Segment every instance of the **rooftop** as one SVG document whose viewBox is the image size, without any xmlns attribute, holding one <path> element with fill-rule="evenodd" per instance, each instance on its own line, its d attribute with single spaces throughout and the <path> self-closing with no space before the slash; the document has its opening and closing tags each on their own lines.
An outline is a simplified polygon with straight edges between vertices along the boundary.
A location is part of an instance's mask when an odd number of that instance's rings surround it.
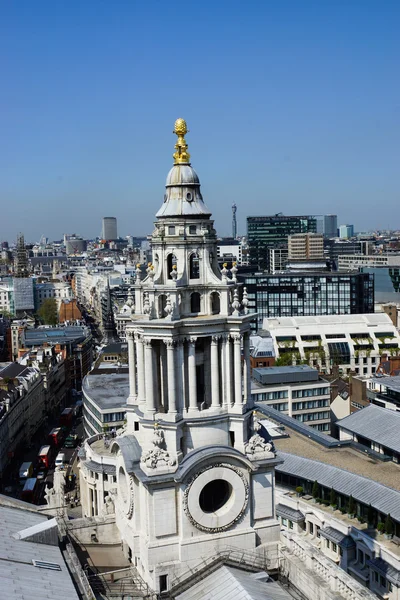
<svg viewBox="0 0 400 600">
<path fill-rule="evenodd" d="M 400 439 L 399 435 L 400 425 L 400 412 L 380 407 L 371 404 L 359 410 L 335 423 L 339 427 L 373 441 L 394 451 L 400 453 Z"/>
<path fill-rule="evenodd" d="M 46 598 L 56 598 L 60 600 L 73 600 L 78 598 L 75 588 L 61 552 L 58 546 L 32 541 L 32 536 L 26 537 L 21 533 L 31 527 L 36 531 L 49 522 L 47 518 L 37 513 L 22 509 L 23 502 L 19 508 L 0 505 L 0 579 L 3 584 L 0 588 L 0 600 L 42 600 Z M 40 568 L 34 565 L 33 560 L 56 564 L 58 568 Z M 18 532 L 22 532 L 17 536 Z"/>
<path fill-rule="evenodd" d="M 380 386 L 385 386 L 390 389 L 395 391 L 400 392 L 400 376 L 383 376 L 381 377 L 374 377 L 371 379 L 372 383 L 376 384 Z"/>
<path fill-rule="evenodd" d="M 83 393 L 91 400 L 102 410 L 113 409 L 118 408 L 125 409 L 126 402 L 129 395 L 129 375 L 126 368 L 122 373 L 120 368 L 116 373 L 109 372 L 105 373 L 100 371 L 92 372 L 85 377 L 82 385 Z"/>
<path fill-rule="evenodd" d="M 379 326 L 383 326 L 390 329 L 384 331 L 395 331 L 395 328 L 389 316 L 384 313 L 369 313 L 367 314 L 335 315 L 307 316 L 269 318 L 264 319 L 263 328 L 267 330 L 272 331 L 279 329 L 296 329 L 300 327 L 307 327 L 319 329 L 332 327 L 333 328 L 344 326 L 357 332 L 360 328 L 365 329 L 371 328 Z"/>
<path fill-rule="evenodd" d="M 289 422 L 285 422 L 285 432 L 290 435 L 287 437 L 279 439 L 274 439 L 275 446 L 278 452 L 295 454 L 299 457 L 307 458 L 341 469 L 345 468 L 349 472 L 358 475 L 362 473 L 365 478 L 369 478 L 373 481 L 400 491 L 400 466 L 390 461 L 383 462 L 367 454 L 356 450 L 348 446 L 340 446 L 340 442 L 334 447 L 326 447 L 308 437 L 290 428 Z M 313 476 L 312 481 L 316 478 Z"/>
</svg>

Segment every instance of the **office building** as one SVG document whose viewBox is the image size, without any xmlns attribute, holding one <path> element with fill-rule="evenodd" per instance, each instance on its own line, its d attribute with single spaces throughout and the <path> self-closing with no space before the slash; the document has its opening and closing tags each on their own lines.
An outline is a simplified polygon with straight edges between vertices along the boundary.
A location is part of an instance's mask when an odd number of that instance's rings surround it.
<svg viewBox="0 0 400 600">
<path fill-rule="evenodd" d="M 270 216 L 261 216 L 247 217 L 247 233 L 250 257 L 249 264 L 258 270 L 270 270 L 269 257 L 268 248 L 287 244 L 287 236 L 298 233 L 316 232 L 317 226 L 315 217 L 305 216 L 284 216 L 281 214 Z"/>
<path fill-rule="evenodd" d="M 400 334 L 386 314 L 361 314 L 357 315 L 341 315 L 306 317 L 287 317 L 264 319 L 263 329 L 269 332 L 273 340 L 277 366 L 283 364 L 292 365 L 305 361 L 311 366 L 317 367 L 321 372 L 330 373 L 333 366 L 338 367 L 340 373 L 346 374 L 351 371 L 361 375 L 372 376 L 376 371 L 380 363 L 381 355 L 389 353 L 399 353 L 400 343 Z"/>
<path fill-rule="evenodd" d="M 104 217 L 102 221 L 102 239 L 106 241 L 116 240 L 118 239 L 117 230 L 117 219 L 114 217 Z"/>
<path fill-rule="evenodd" d="M 400 267 L 400 254 L 396 253 L 367 255 L 361 254 L 360 255 L 354 254 L 348 254 L 343 253 L 338 256 L 338 271 L 349 270 L 357 270 L 363 267 L 368 267 L 372 268 L 379 267 Z"/>
<path fill-rule="evenodd" d="M 218 240 L 217 247 L 217 253 L 218 261 L 221 267 L 224 262 L 228 262 L 230 268 L 235 261 L 238 265 L 242 265 L 242 242 L 238 240 L 231 238 L 223 238 Z"/>
<path fill-rule="evenodd" d="M 317 370 L 307 365 L 297 366 L 257 368 L 252 370 L 252 387 L 251 391 L 253 400 L 257 405 L 269 406 L 290 416 L 300 422 L 308 425 L 315 429 L 329 433 L 331 429 L 330 399 L 331 387 L 329 382 L 321 377 Z"/>
<path fill-rule="evenodd" d="M 324 218 L 324 222 L 323 233 L 326 238 L 336 238 L 338 234 L 337 217 L 337 215 L 330 214 L 332 215 L 325 215 Z"/>
<path fill-rule="evenodd" d="M 304 233 L 300 234 L 296 234 L 288 236 L 288 257 L 289 261 L 322 260 L 324 259 L 324 246 L 323 235 L 316 233 Z"/>
<path fill-rule="evenodd" d="M 345 225 L 341 225 L 339 228 L 339 237 L 342 239 L 348 239 L 354 236 L 354 225 L 351 225 L 347 224 Z"/>
<path fill-rule="evenodd" d="M 67 256 L 74 256 L 83 254 L 87 249 L 87 241 L 81 237 L 73 235 L 75 236 L 69 236 L 66 242 L 66 252 Z"/>
<path fill-rule="evenodd" d="M 288 249 L 287 244 L 279 247 L 268 248 L 269 264 L 269 272 L 273 274 L 274 273 L 286 270 L 288 259 Z"/>
<path fill-rule="evenodd" d="M 257 321 L 252 323 L 253 330 L 260 328 L 265 318 L 280 317 L 370 313 L 374 311 L 374 280 L 372 275 L 361 273 L 344 273 L 330 272 L 318 273 L 310 272 L 304 273 L 286 272 L 273 274 L 238 274 L 238 280 L 243 283 L 247 290 L 248 300 L 248 308 L 250 313 L 257 313 Z"/>
</svg>

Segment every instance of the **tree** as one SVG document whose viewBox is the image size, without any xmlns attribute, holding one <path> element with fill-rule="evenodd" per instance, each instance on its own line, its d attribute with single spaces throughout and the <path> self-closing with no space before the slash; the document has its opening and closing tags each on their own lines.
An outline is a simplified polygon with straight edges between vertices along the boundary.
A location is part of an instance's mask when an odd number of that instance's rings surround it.
<svg viewBox="0 0 400 600">
<path fill-rule="evenodd" d="M 385 532 L 387 536 L 392 536 L 394 531 L 394 526 L 393 521 L 390 515 L 391 514 L 388 514 L 385 521 Z"/>
<path fill-rule="evenodd" d="M 336 504 L 336 493 L 334 489 L 335 488 L 331 488 L 330 495 L 330 504 L 331 506 L 335 506 Z"/>
<path fill-rule="evenodd" d="M 369 504 L 367 511 L 367 520 L 368 524 L 373 524 L 374 522 L 374 510 L 371 504 Z"/>
<path fill-rule="evenodd" d="M 355 513 L 355 503 L 354 499 L 351 494 L 349 497 L 348 508 L 348 514 L 350 515 L 354 515 Z"/>
<path fill-rule="evenodd" d="M 57 301 L 53 298 L 49 298 L 44 300 L 38 311 L 38 315 L 40 319 L 44 324 L 51 325 L 56 325 L 58 322 Z"/>
<path fill-rule="evenodd" d="M 314 481 L 314 483 L 312 489 L 312 495 L 314 499 L 315 499 L 319 498 L 320 492 L 320 487 L 317 481 Z"/>
</svg>

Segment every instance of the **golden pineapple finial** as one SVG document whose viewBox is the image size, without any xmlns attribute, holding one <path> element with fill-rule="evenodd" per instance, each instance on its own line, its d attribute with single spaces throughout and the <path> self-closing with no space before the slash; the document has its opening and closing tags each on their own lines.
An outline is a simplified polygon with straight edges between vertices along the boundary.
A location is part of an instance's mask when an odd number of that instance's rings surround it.
<svg viewBox="0 0 400 600">
<path fill-rule="evenodd" d="M 175 147 L 176 152 L 173 155 L 174 160 L 174 164 L 178 164 L 189 163 L 190 159 L 190 155 L 187 150 L 188 146 L 184 137 L 188 131 L 186 122 L 183 118 L 179 118 L 175 121 L 174 132 L 178 137 Z"/>
</svg>

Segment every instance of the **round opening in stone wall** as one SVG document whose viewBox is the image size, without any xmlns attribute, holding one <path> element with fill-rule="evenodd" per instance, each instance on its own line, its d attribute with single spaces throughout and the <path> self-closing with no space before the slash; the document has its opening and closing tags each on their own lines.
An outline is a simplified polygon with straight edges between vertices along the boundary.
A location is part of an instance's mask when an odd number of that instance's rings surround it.
<svg viewBox="0 0 400 600">
<path fill-rule="evenodd" d="M 205 513 L 214 513 L 221 509 L 228 501 L 232 493 L 232 487 L 228 481 L 221 479 L 217 479 L 206 484 L 200 493 L 199 501 L 200 507 Z"/>
</svg>

